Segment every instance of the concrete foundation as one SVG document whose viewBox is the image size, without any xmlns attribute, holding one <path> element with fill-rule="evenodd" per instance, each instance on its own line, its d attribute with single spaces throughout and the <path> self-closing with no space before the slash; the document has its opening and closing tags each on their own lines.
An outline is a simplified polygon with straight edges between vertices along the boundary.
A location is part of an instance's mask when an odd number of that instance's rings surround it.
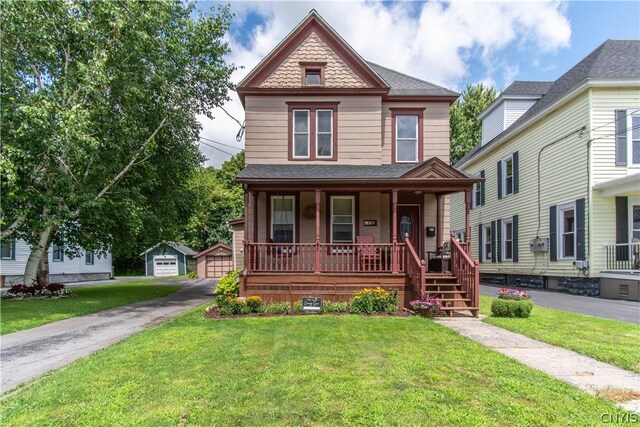
<svg viewBox="0 0 640 427">
<path fill-rule="evenodd" d="M 534 289 L 545 289 L 577 295 L 592 296 L 600 296 L 600 278 L 551 277 L 534 275 L 515 275 L 503 274 L 481 273 L 480 278 L 481 284 L 503 287 Z"/>
<path fill-rule="evenodd" d="M 50 283 L 70 283 L 84 281 L 90 281 L 107 280 L 111 278 L 111 272 L 103 272 L 101 273 L 87 273 L 65 274 L 54 274 L 50 275 Z M 23 275 L 8 275 L 6 276 L 2 276 L 2 286 L 9 287 L 18 284 L 23 284 Z"/>
<path fill-rule="evenodd" d="M 640 279 L 635 279 L 607 278 L 603 277 L 601 280 L 600 295 L 604 298 L 629 300 L 632 301 L 640 301 Z"/>
</svg>

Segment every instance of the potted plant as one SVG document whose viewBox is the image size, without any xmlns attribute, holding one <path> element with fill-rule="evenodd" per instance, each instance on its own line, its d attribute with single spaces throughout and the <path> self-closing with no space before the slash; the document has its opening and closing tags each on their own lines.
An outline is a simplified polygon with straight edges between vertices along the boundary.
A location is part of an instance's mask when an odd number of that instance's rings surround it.
<svg viewBox="0 0 640 427">
<path fill-rule="evenodd" d="M 424 297 L 418 300 L 411 301 L 410 304 L 413 310 L 423 316 L 428 317 L 433 317 L 439 314 L 442 306 L 439 300 L 434 298 Z"/>
<path fill-rule="evenodd" d="M 533 308 L 533 303 L 527 291 L 519 289 L 500 288 L 496 295 L 496 299 L 492 302 L 491 309 L 493 315 L 497 317 L 511 317 L 528 318 Z"/>
</svg>

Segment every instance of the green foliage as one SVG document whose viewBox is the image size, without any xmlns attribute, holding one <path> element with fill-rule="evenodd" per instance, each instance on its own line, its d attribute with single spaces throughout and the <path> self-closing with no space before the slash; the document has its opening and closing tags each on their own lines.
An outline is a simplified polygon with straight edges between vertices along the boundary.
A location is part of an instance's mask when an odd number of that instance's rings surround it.
<svg viewBox="0 0 640 427">
<path fill-rule="evenodd" d="M 476 118 L 496 97 L 496 93 L 495 89 L 491 87 L 486 87 L 481 83 L 474 85 L 467 85 L 460 98 L 451 106 L 450 115 L 451 139 L 450 147 L 451 163 L 453 165 L 475 146 L 481 142 L 481 122 Z"/>
<path fill-rule="evenodd" d="M 197 272 L 198 271 L 193 271 L 189 272 L 186 276 L 187 278 L 194 279 L 198 277 Z"/>
<path fill-rule="evenodd" d="M 350 309 L 351 313 L 363 313 L 386 312 L 391 313 L 397 310 L 398 304 L 397 291 L 394 290 L 390 292 L 380 287 L 376 288 L 366 288 L 360 291 L 356 292 L 350 304 Z"/>
<path fill-rule="evenodd" d="M 223 298 L 235 297 L 239 296 L 239 276 L 240 270 L 230 270 L 226 275 L 219 279 L 216 286 L 215 293 L 220 300 L 221 296 Z"/>
<path fill-rule="evenodd" d="M 2 6 L 2 66 L 0 72 L 0 137 L 3 147 L 0 157 L 2 203 L 0 207 L 0 227 L 5 235 L 16 225 L 15 235 L 34 245 L 45 228 L 63 233 L 68 254 L 77 254 L 81 247 L 98 251 L 111 247 L 115 257 L 133 255 L 161 240 L 177 240 L 181 232 L 176 226 L 189 216 L 192 201 L 186 180 L 203 160 L 196 144 L 200 130 L 199 115 L 211 116 L 211 110 L 229 99 L 230 77 L 235 67 L 224 62 L 230 48 L 224 39 L 232 19 L 227 7 L 218 8 L 208 14 L 196 14 L 192 2 L 119 2 L 58 0 L 43 2 L 5 2 Z"/>
<path fill-rule="evenodd" d="M 298 300 L 293 303 L 293 312 L 296 313 L 302 313 L 303 311 L 302 300 Z"/>
<path fill-rule="evenodd" d="M 491 303 L 491 311 L 494 316 L 499 317 L 512 317 L 525 318 L 529 317 L 534 305 L 530 299 L 520 300 L 513 300 L 498 298 Z"/>
<path fill-rule="evenodd" d="M 272 302 L 264 306 L 264 312 L 271 314 L 290 314 L 292 309 L 291 307 L 291 303 L 287 301 L 282 302 Z"/>
<path fill-rule="evenodd" d="M 349 312 L 350 309 L 348 301 L 333 301 L 327 300 L 323 302 L 323 312 L 328 313 L 336 312 L 343 313 Z"/>
<path fill-rule="evenodd" d="M 259 296 L 251 296 L 246 299 L 246 304 L 250 311 L 250 312 L 254 313 L 258 313 L 262 310 L 263 302 L 262 298 Z"/>
</svg>

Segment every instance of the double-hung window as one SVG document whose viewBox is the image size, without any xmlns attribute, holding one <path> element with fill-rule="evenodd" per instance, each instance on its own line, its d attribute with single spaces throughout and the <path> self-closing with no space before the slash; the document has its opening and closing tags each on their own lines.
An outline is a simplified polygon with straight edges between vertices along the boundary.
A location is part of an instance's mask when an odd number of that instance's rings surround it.
<svg viewBox="0 0 640 427">
<path fill-rule="evenodd" d="M 91 251 L 87 251 L 85 254 L 85 264 L 88 265 L 93 265 L 94 263 L 94 253 Z"/>
<path fill-rule="evenodd" d="M 575 259 L 576 255 L 576 217 L 575 204 L 574 202 L 558 206 L 558 211 L 559 237 L 560 235 L 558 252 L 561 259 Z"/>
<path fill-rule="evenodd" d="M 294 243 L 295 227 L 295 196 L 271 196 L 271 238 L 274 243 Z"/>
<path fill-rule="evenodd" d="M 312 105 L 290 102 L 289 106 L 290 112 L 290 160 L 337 160 L 336 146 L 337 142 L 336 117 L 337 103 L 316 104 Z"/>
<path fill-rule="evenodd" d="M 62 240 L 61 240 L 54 242 L 52 245 L 52 258 L 53 262 L 63 262 L 64 260 L 64 249 Z"/>
<path fill-rule="evenodd" d="M 331 243 L 347 244 L 351 244 L 354 242 L 355 228 L 355 196 L 331 196 Z"/>
<path fill-rule="evenodd" d="M 1 248 L 1 259 L 7 260 L 11 260 L 15 259 L 15 239 L 9 238 L 10 239 L 5 239 L 2 241 Z"/>
<path fill-rule="evenodd" d="M 514 226 L 512 218 L 502 220 L 502 240 L 501 244 L 502 248 L 502 261 L 513 261 L 514 249 Z"/>
<path fill-rule="evenodd" d="M 492 244 L 492 227 L 490 223 L 483 226 L 483 240 L 482 238 L 483 246 L 483 253 L 482 259 L 486 261 L 492 261 L 493 257 Z"/>
<path fill-rule="evenodd" d="M 629 158 L 631 159 L 631 163 L 636 166 L 640 165 L 640 111 L 630 115 L 629 123 L 628 128 L 628 137 L 630 142 L 629 147 Z"/>
<path fill-rule="evenodd" d="M 475 208 L 481 206 L 481 183 L 474 183 L 473 186 L 473 193 L 472 191 L 473 197 L 471 206 Z"/>
<path fill-rule="evenodd" d="M 510 195 L 514 193 L 514 174 L 513 155 L 510 155 L 502 160 L 502 193 L 503 197 Z"/>
<path fill-rule="evenodd" d="M 463 230 L 456 230 L 458 231 L 454 231 L 454 238 L 459 242 L 464 243 L 465 241 L 465 231 Z"/>
<path fill-rule="evenodd" d="M 424 113 L 424 109 L 391 109 L 392 119 L 392 162 L 397 163 L 415 163 L 422 160 L 423 121 L 422 117 Z"/>
</svg>

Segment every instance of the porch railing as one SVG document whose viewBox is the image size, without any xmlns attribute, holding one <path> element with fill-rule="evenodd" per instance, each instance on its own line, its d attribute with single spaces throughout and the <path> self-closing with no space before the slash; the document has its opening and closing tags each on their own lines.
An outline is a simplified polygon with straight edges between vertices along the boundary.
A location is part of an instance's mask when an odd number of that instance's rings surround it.
<svg viewBox="0 0 640 427">
<path fill-rule="evenodd" d="M 357 243 L 353 244 L 305 243 L 263 243 L 245 242 L 245 267 L 248 272 L 301 272 L 324 273 L 405 273 L 406 246 L 404 243 Z"/>
<path fill-rule="evenodd" d="M 420 259 L 410 240 L 408 235 L 405 235 L 405 239 L 407 250 L 406 265 L 405 269 L 409 279 L 411 289 L 417 294 L 421 296 L 425 295 L 426 274 L 425 261 Z"/>
<path fill-rule="evenodd" d="M 461 244 L 451 235 L 451 263 L 450 267 L 451 271 L 456 277 L 458 282 L 466 292 L 468 297 L 472 302 L 472 307 L 479 308 L 479 267 L 477 261 L 473 261 Z"/>
<path fill-rule="evenodd" d="M 605 245 L 606 270 L 613 271 L 631 271 L 640 270 L 640 242 L 631 242 L 633 243 L 628 243 Z"/>
</svg>

